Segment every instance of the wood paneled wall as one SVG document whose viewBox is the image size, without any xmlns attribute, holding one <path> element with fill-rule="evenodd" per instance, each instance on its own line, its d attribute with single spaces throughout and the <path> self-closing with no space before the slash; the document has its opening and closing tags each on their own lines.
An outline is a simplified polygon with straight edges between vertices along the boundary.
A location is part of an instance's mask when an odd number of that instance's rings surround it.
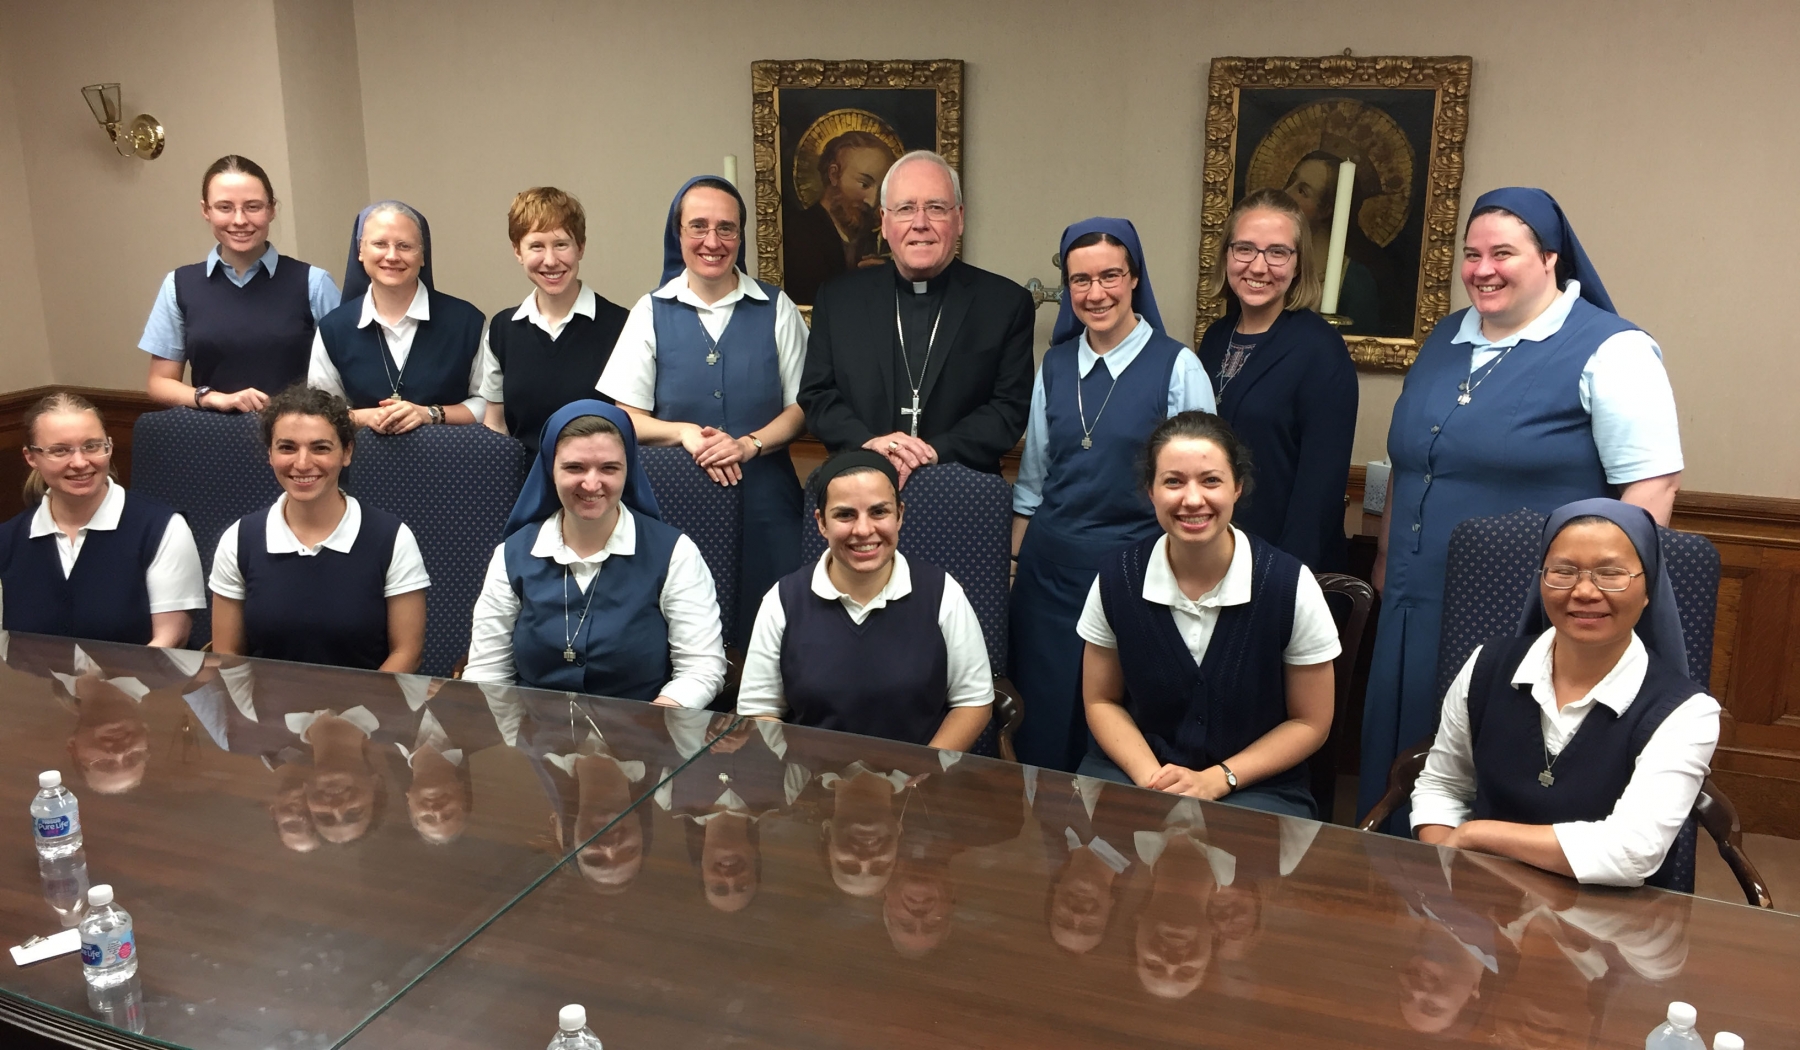
<svg viewBox="0 0 1800 1050">
<path fill-rule="evenodd" d="M 1800 500 L 1685 491 L 1677 497 L 1673 527 L 1706 535 L 1718 548 L 1723 562 L 1711 687 L 1727 711 L 1715 764 L 1715 777 L 1736 803 L 1747 830 L 1800 838 Z M 115 442 L 115 465 L 121 479 L 129 484 L 132 428 L 138 415 L 155 407 L 138 391 L 76 388 L 101 409 Z M 20 416 L 48 387 L 0 395 L 0 447 L 18 448 L 26 444 Z M 23 460 L 15 456 L 0 455 L 0 519 L 22 509 Z M 1364 468 L 1353 466 L 1347 493 L 1346 524 L 1351 535 L 1374 536 L 1381 519 L 1360 513 Z M 823 448 L 804 438 L 792 451 L 802 479 L 823 459 Z M 1008 459 L 1009 474 L 1016 472 L 1016 460 Z"/>
</svg>

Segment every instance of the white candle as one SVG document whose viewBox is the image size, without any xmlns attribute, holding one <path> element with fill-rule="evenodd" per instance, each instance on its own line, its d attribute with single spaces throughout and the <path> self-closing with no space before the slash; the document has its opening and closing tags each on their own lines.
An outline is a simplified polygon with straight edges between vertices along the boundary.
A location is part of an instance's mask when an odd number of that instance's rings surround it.
<svg viewBox="0 0 1800 1050">
<path fill-rule="evenodd" d="M 738 182 L 737 159 L 736 155 L 725 155 L 723 159 L 722 172 L 725 180 L 736 186 Z"/>
<path fill-rule="evenodd" d="M 1354 161 L 1346 160 L 1341 163 L 1338 176 L 1332 226 L 1324 273 L 1324 280 L 1321 309 L 1324 314 L 1337 313 L 1343 274 L 1345 248 L 1349 223 L 1351 219 L 1351 205 L 1356 167 Z"/>
</svg>

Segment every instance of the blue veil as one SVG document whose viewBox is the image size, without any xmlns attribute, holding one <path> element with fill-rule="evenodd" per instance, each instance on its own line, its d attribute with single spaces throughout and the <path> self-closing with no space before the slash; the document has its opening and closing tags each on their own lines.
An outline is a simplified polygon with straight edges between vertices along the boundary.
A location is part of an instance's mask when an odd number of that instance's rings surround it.
<svg viewBox="0 0 1800 1050">
<path fill-rule="evenodd" d="M 1132 307 L 1153 329 L 1161 332 L 1164 328 L 1152 289 L 1139 237 L 1132 223 L 1126 219 L 1095 217 L 1066 227 L 1061 239 L 1060 250 L 1066 271 L 1067 255 L 1073 242 L 1090 233 L 1108 234 L 1123 243 L 1137 271 L 1138 283 L 1133 295 Z M 1051 346 L 1077 337 L 1084 327 L 1074 314 L 1071 300 L 1065 289 L 1051 338 Z"/>
<path fill-rule="evenodd" d="M 1543 249 L 1570 260 L 1573 265 L 1572 278 L 1580 283 L 1580 297 L 1601 309 L 1616 314 L 1616 310 L 1600 278 L 1558 203 L 1543 189 L 1520 187 L 1506 187 L 1483 193 L 1475 203 L 1470 214 L 1486 207 L 1499 207 L 1515 215 L 1535 232 Z"/>
<path fill-rule="evenodd" d="M 596 400 L 579 400 L 566 405 L 549 417 L 542 430 L 539 450 L 504 529 L 504 535 L 510 536 L 521 529 L 545 521 L 562 507 L 554 486 L 555 447 L 561 431 L 576 418 L 589 415 L 599 416 L 613 423 L 622 434 L 626 463 L 626 483 L 620 501 L 635 513 L 660 520 L 660 512 L 648 479 L 641 468 L 634 428 L 627 412 L 613 405 Z"/>
<path fill-rule="evenodd" d="M 751 217 L 740 192 L 721 176 L 703 176 L 690 178 L 680 189 L 671 203 L 665 230 L 664 264 L 659 286 L 666 283 L 686 269 L 682 253 L 682 235 L 679 229 L 681 204 L 686 194 L 694 185 L 702 180 L 714 180 L 728 188 L 731 195 L 737 199 L 746 228 Z M 747 272 L 745 265 L 745 247 L 749 231 L 745 229 L 740 237 L 735 264 L 738 270 Z"/>
<path fill-rule="evenodd" d="M 423 258 L 419 279 L 428 290 L 435 290 L 432 269 L 431 237 L 428 222 L 420 212 L 398 200 L 384 200 L 370 204 L 359 212 L 354 222 L 347 263 L 343 278 L 341 301 L 348 302 L 367 291 L 371 282 L 358 256 L 364 224 L 368 216 L 379 209 L 398 206 L 403 212 L 417 219 L 421 231 Z"/>
</svg>

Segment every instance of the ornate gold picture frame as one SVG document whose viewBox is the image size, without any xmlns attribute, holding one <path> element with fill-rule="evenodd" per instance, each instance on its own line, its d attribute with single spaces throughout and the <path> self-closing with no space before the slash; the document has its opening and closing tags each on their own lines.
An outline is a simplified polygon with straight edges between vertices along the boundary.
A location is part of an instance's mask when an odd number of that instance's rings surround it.
<svg viewBox="0 0 1800 1050">
<path fill-rule="evenodd" d="M 1333 205 L 1339 161 L 1355 160 L 1356 173 L 1338 313 L 1354 319 L 1343 331 L 1351 356 L 1360 368 L 1405 372 L 1431 330 L 1449 311 L 1450 278 L 1454 269 L 1472 61 L 1469 57 L 1345 56 L 1318 57 L 1214 58 L 1208 84 L 1195 346 L 1210 323 L 1225 315 L 1226 299 L 1205 295 L 1217 272 L 1224 224 L 1233 204 L 1248 193 L 1267 187 L 1287 189 L 1313 217 L 1315 260 L 1322 267 Z"/>
<path fill-rule="evenodd" d="M 827 61 L 753 61 L 752 89 L 758 277 L 784 288 L 797 304 L 809 307 L 820 283 L 852 267 L 879 264 L 888 256 L 880 235 L 876 195 L 881 177 L 897 156 L 914 149 L 935 149 L 960 173 L 963 67 L 961 60 Z"/>
</svg>

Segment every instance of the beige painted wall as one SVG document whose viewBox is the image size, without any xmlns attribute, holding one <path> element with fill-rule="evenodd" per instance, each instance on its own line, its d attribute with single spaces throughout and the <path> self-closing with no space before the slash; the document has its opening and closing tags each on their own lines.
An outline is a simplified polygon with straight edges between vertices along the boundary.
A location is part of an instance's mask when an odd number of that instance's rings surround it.
<svg viewBox="0 0 1800 1050">
<path fill-rule="evenodd" d="M 200 212 L 200 176 L 213 159 L 232 151 L 262 163 L 281 193 L 290 182 L 271 0 L 187 0 L 149 3 L 130 0 L 59 0 L 55 3 L 10 3 L 0 47 L 4 48 L 18 111 L 52 369 L 55 382 L 106 387 L 142 387 L 148 359 L 136 346 L 162 276 L 177 265 L 202 259 L 214 243 Z M 151 112 L 166 126 L 168 142 L 163 156 L 151 163 L 120 157 L 90 114 L 80 92 L 82 84 L 120 81 L 126 115 Z M 291 230 L 279 213 L 272 234 L 279 247 L 289 242 Z"/>
<path fill-rule="evenodd" d="M 750 179 L 748 63 L 761 58 L 963 57 L 966 68 L 967 259 L 1016 279 L 1052 276 L 1048 258 L 1065 223 L 1093 214 L 1126 214 L 1142 231 L 1168 328 L 1192 336 L 1203 90 L 1211 56 L 1233 54 L 1469 54 L 1476 57 L 1464 203 L 1497 184 L 1543 184 L 1564 203 L 1622 310 L 1663 342 L 1681 413 L 1689 488 L 1800 497 L 1800 457 L 1785 393 L 1800 387 L 1800 346 L 1766 305 L 1786 303 L 1787 273 L 1759 258 L 1800 235 L 1800 217 L 1790 210 L 1757 211 L 1754 221 L 1725 223 L 1698 210 L 1720 184 L 1781 187 L 1800 166 L 1800 140 L 1786 132 L 1800 91 L 1800 69 L 1787 50 L 1800 33 L 1800 8 L 1780 0 L 1725 4 L 1515 1 L 1504 10 L 1417 0 L 1279 0 L 1271 4 L 1125 2 L 1100 8 L 1067 0 L 901 0 L 874 8 L 791 0 L 691 0 L 682 6 L 627 0 L 352 0 L 368 195 L 406 198 L 432 218 L 439 286 L 492 312 L 527 292 L 505 240 L 504 210 L 518 188 L 552 182 L 580 195 L 591 211 L 587 278 L 607 296 L 627 304 L 654 284 L 667 199 L 681 181 L 736 153 Z M 257 157 L 281 180 L 323 186 L 317 228 L 299 187 L 293 196 L 303 249 L 335 272 L 347 225 L 355 185 L 354 130 L 341 126 L 346 81 L 297 68 L 310 47 L 289 26 L 293 0 L 200 0 L 183 4 L 83 1 L 16 7 L 10 39 L 41 274 L 87 273 L 80 286 L 45 276 L 44 301 L 58 380 L 116 382 L 142 373 L 135 339 L 160 273 L 205 251 L 208 236 L 188 203 L 201 167 L 229 148 Z M 171 151 L 152 166 L 116 160 L 88 119 L 75 89 L 100 78 L 124 80 L 129 106 L 153 111 L 170 126 Z M 1365 376 L 1356 458 L 1378 457 L 1399 377 Z M 306 24 L 321 37 L 320 68 L 344 68 L 342 0 Z M 231 67 L 262 75 L 222 77 L 212 55 L 229 51 Z M 153 33 L 163 50 L 130 47 L 131 32 Z M 102 273 L 78 264 L 98 249 L 110 258 Z M 1040 345 L 1052 318 L 1040 311 Z"/>
<path fill-rule="evenodd" d="M 292 252 L 332 271 L 341 280 L 352 217 L 369 201 L 353 0 L 273 0 L 292 186 L 284 190 L 286 218 L 294 232 Z"/>
<path fill-rule="evenodd" d="M 0 336 L 0 374 L 5 388 L 14 389 L 50 382 L 49 342 L 45 326 L 32 223 L 27 193 L 23 150 L 6 54 L 0 51 L 0 316 L 8 319 Z M 0 38 L 6 35 L 10 27 L 0 11 Z"/>
</svg>

